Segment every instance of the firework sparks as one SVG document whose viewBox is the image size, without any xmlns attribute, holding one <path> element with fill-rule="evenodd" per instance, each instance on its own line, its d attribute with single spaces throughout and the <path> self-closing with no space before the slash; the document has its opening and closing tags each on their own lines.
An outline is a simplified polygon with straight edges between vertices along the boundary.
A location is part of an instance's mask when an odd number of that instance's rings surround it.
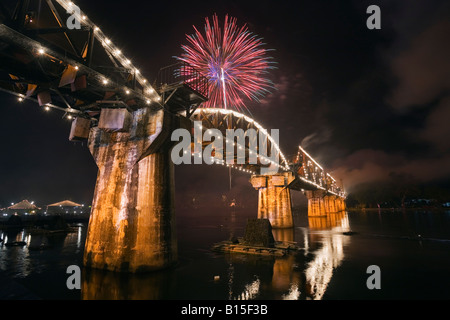
<svg viewBox="0 0 450 320">
<path fill-rule="evenodd" d="M 225 16 L 223 30 L 219 25 L 218 16 L 214 15 L 211 23 L 206 17 L 205 32 L 204 36 L 194 25 L 195 33 L 186 37 L 190 45 L 182 45 L 183 54 L 176 58 L 189 64 L 198 70 L 209 79 L 209 100 L 202 105 L 206 108 L 233 108 L 239 111 L 246 108 L 244 100 L 257 101 L 268 93 L 274 88 L 273 84 L 267 77 L 268 71 L 273 68 L 274 63 L 271 58 L 267 56 L 267 50 L 263 48 L 263 40 L 248 31 L 247 26 L 237 27 L 237 19 Z"/>
</svg>

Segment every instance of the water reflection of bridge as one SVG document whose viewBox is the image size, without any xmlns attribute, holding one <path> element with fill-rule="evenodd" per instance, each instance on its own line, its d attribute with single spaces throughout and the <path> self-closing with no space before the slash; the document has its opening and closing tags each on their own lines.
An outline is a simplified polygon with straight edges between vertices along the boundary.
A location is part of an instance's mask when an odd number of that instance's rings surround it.
<svg viewBox="0 0 450 320">
<path fill-rule="evenodd" d="M 340 265 L 344 258 L 344 247 L 349 243 L 349 238 L 342 233 L 349 231 L 349 224 L 348 217 L 346 212 L 341 212 L 321 217 L 310 217 L 308 218 L 311 231 L 309 240 L 310 246 L 306 249 L 314 254 L 314 259 L 309 263 L 305 272 L 306 276 L 306 281 L 308 286 L 307 291 L 308 296 L 312 299 L 320 299 L 322 298 L 333 275 L 333 270 Z"/>
<path fill-rule="evenodd" d="M 341 263 L 344 258 L 344 247 L 348 244 L 349 238 L 342 233 L 349 231 L 349 223 L 346 211 L 319 217 L 308 217 L 309 228 L 300 228 L 303 239 L 296 240 L 299 244 L 303 242 L 304 252 L 298 256 L 290 255 L 286 257 L 274 259 L 272 277 L 268 281 L 258 278 L 248 283 L 241 292 L 230 293 L 230 298 L 239 300 L 256 298 L 263 293 L 265 287 L 270 287 L 270 291 L 279 293 L 274 297 L 263 297 L 288 300 L 309 299 L 318 300 L 322 298 L 332 278 L 333 272 Z M 293 229 L 276 230 L 272 233 L 277 241 L 295 241 L 296 234 Z"/>
<path fill-rule="evenodd" d="M 290 241 L 295 242 L 304 249 L 298 253 L 282 257 L 265 257 L 236 254 L 224 254 L 226 266 L 223 270 L 218 283 L 210 283 L 221 299 L 238 300 L 266 299 L 271 300 L 291 300 L 322 299 L 332 278 L 334 270 L 341 264 L 344 258 L 345 248 L 351 239 L 343 233 L 349 230 L 348 214 L 344 212 L 322 217 L 308 217 L 308 221 L 305 225 L 290 229 L 274 229 L 273 233 L 276 241 Z M 177 290 L 176 277 L 171 271 L 160 272 L 156 274 L 120 276 L 113 272 L 104 272 L 97 270 L 90 270 L 84 275 L 82 290 L 82 299 L 163 299 L 170 298 L 177 294 L 173 290 Z M 230 219 L 230 233 L 235 235 L 235 220 Z M 186 288 L 186 290 L 196 290 L 196 288 Z"/>
</svg>

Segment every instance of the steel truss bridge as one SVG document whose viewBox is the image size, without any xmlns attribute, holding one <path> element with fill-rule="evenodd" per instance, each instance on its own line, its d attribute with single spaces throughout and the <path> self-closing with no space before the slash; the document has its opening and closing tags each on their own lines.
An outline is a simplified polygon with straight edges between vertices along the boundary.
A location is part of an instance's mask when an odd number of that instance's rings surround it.
<svg viewBox="0 0 450 320">
<path fill-rule="evenodd" d="M 211 142 L 202 141 L 199 149 L 196 137 L 189 141 L 191 157 L 205 156 L 205 150 L 211 150 L 210 158 L 216 164 L 227 166 L 251 175 L 250 182 L 258 191 L 258 219 L 268 219 L 274 228 L 293 228 L 290 189 L 303 191 L 308 199 L 308 216 L 321 216 L 345 211 L 345 193 L 332 176 L 299 145 L 296 157 L 289 158 L 281 151 L 277 139 L 255 120 L 248 116 L 231 110 L 201 108 L 203 102 L 208 100 L 208 79 L 186 63 L 178 63 L 161 69 L 154 82 L 150 82 L 125 53 L 73 2 L 65 0 L 2 0 L 0 4 L 0 90 L 16 95 L 18 103 L 26 100 L 35 101 L 44 112 L 53 109 L 61 111 L 72 123 L 69 141 L 87 140 L 89 149 L 99 169 L 86 240 L 83 263 L 87 267 L 123 272 L 137 272 L 164 269 L 177 261 L 177 246 L 175 225 L 173 164 L 169 154 L 170 149 L 175 149 L 171 136 L 175 129 L 200 130 L 202 136 L 212 129 L 226 137 L 229 129 L 255 132 L 255 136 L 231 141 L 234 154 L 245 161 L 225 161 L 219 150 L 210 148 Z M 267 146 L 266 151 L 261 150 L 261 145 Z"/>
<path fill-rule="evenodd" d="M 142 108 L 148 108 L 181 115 L 193 121 L 201 121 L 203 131 L 210 129 L 220 129 L 224 134 L 227 129 L 253 129 L 266 138 L 269 149 L 274 147 L 279 154 L 279 161 L 270 164 L 277 166 L 280 172 L 288 172 L 292 174 L 289 183 L 289 188 L 299 190 L 321 190 L 345 198 L 345 193 L 333 177 L 299 145 L 296 158 L 287 159 L 269 133 L 255 120 L 246 115 L 230 110 L 201 108 L 201 104 L 208 99 L 208 80 L 190 66 L 183 63 L 179 63 L 161 69 L 156 81 L 151 83 L 133 63 L 93 21 L 71 1 L 61 0 L 18 0 L 0 2 L 0 66 L 2 73 L 0 77 L 0 89 L 17 96 L 18 101 L 29 100 L 35 101 L 44 110 L 56 109 L 62 111 L 70 119 L 84 119 L 85 126 L 94 127 L 98 125 L 102 109 L 126 109 L 129 113 Z M 223 159 L 215 159 L 215 163 L 226 165 L 251 174 L 259 174 L 261 167 L 268 166 L 259 153 L 257 163 L 233 164 L 226 164 Z M 251 140 L 240 145 L 235 143 L 237 153 L 244 148 L 247 160 L 252 156 Z M 69 29 L 67 23 L 70 18 L 79 22 L 79 29 Z M 72 140 L 88 138 L 72 136 Z"/>
</svg>

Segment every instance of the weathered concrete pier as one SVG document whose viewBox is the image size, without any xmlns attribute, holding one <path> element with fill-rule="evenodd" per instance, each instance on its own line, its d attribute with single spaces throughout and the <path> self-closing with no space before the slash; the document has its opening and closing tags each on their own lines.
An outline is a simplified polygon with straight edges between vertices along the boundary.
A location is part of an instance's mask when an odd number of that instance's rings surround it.
<svg viewBox="0 0 450 320">
<path fill-rule="evenodd" d="M 171 265 L 177 260 L 177 246 L 175 225 L 173 164 L 170 158 L 169 145 L 167 136 L 174 124 L 174 119 L 165 112 L 142 109 L 130 113 L 125 109 L 103 109 L 98 127 L 92 128 L 89 137 L 89 148 L 99 168 L 92 209 L 86 242 L 84 261 L 85 266 L 113 271 L 136 272 L 162 269 Z"/>
<path fill-rule="evenodd" d="M 252 176 L 251 181 L 254 188 L 258 190 L 258 219 L 268 219 L 270 222 L 273 228 L 290 228 L 294 226 L 293 222 L 291 198 L 290 190 L 287 186 L 287 177 L 283 174 L 279 174 L 275 175 L 268 175 Z"/>
<path fill-rule="evenodd" d="M 250 181 L 253 187 L 258 190 L 258 219 L 268 219 L 274 229 L 291 228 L 294 226 L 292 212 L 291 193 L 291 189 L 297 190 L 296 183 L 298 179 L 292 173 L 287 172 L 271 175 L 255 175 L 251 177 Z M 308 200 L 308 216 L 325 216 L 331 213 L 336 213 L 345 211 L 346 207 L 344 198 L 322 189 L 310 190 L 301 189 Z"/>
<path fill-rule="evenodd" d="M 309 190 L 304 192 L 308 200 L 308 216 L 321 216 L 326 215 L 330 213 L 335 213 L 345 211 L 346 207 L 344 199 L 332 194 L 328 194 L 322 190 L 315 190 L 309 191 Z"/>
</svg>

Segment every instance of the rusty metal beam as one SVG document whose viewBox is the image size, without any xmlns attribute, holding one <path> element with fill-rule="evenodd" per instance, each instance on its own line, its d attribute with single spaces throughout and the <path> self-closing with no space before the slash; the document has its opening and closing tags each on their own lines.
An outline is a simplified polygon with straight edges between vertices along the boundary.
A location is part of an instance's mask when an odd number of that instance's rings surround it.
<svg viewBox="0 0 450 320">
<path fill-rule="evenodd" d="M 55 19 L 60 27 L 60 28 L 64 28 L 63 26 L 62 20 L 53 3 L 52 0 L 46 0 L 47 3 Z M 69 44 L 72 49 L 77 57 L 81 59 L 81 55 L 78 51 L 78 50 L 73 43 L 67 32 L 63 32 L 65 37 Z"/>
</svg>

